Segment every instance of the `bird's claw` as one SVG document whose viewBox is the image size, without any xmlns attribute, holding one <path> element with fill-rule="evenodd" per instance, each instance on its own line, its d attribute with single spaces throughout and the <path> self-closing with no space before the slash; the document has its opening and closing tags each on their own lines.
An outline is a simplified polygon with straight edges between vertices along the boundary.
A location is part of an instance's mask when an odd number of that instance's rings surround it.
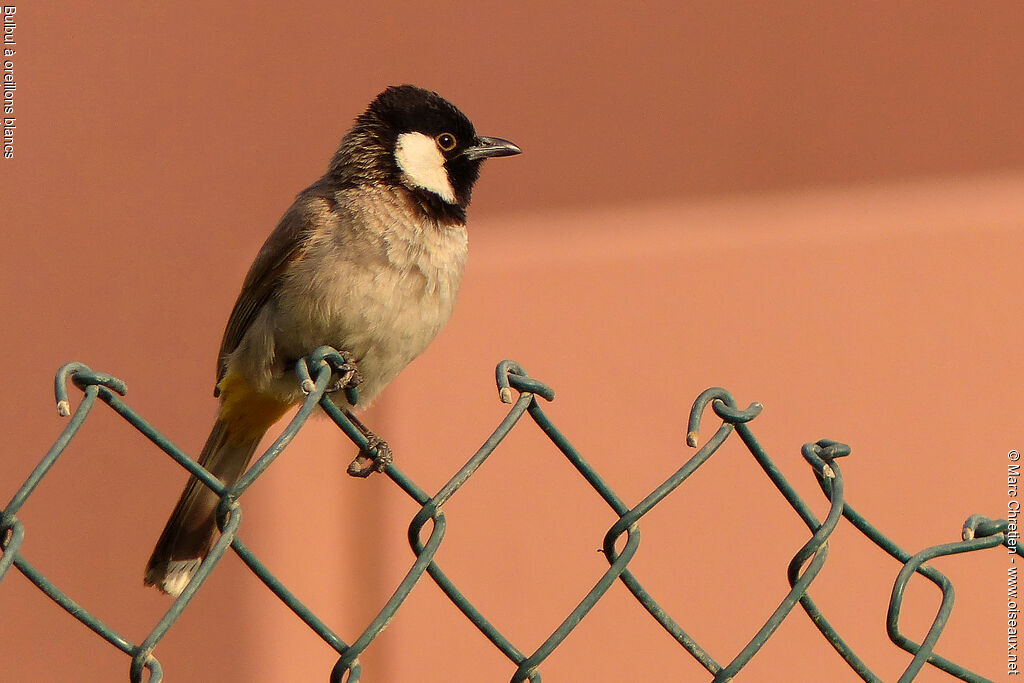
<svg viewBox="0 0 1024 683">
<path fill-rule="evenodd" d="M 327 393 L 332 393 L 349 388 L 359 386 L 364 381 L 354 357 L 350 352 L 344 351 L 339 352 L 343 362 L 339 364 L 333 364 L 333 370 L 332 379 L 326 390 Z"/>
<path fill-rule="evenodd" d="M 367 444 L 350 464 L 346 472 L 351 476 L 364 478 L 375 472 L 384 472 L 393 461 L 393 454 L 389 444 L 372 434 L 367 436 Z"/>
</svg>

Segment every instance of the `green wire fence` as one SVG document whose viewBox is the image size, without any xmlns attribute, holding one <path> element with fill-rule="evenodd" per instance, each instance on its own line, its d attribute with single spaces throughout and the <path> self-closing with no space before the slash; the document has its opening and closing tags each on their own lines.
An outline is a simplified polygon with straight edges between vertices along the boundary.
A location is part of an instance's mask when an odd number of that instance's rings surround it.
<svg viewBox="0 0 1024 683">
<path fill-rule="evenodd" d="M 712 387 L 698 396 L 689 415 L 687 443 L 696 448 L 702 417 L 709 406 L 721 423 L 713 434 L 685 464 L 640 502 L 631 506 L 621 500 L 548 418 L 537 399 L 553 400 L 554 392 L 511 360 L 498 363 L 496 375 L 500 398 L 512 408 L 484 444 L 438 492 L 431 496 L 390 463 L 384 473 L 421 506 L 409 525 L 408 540 L 417 559 L 378 615 L 352 643 L 347 643 L 277 580 L 236 535 L 243 518 L 238 498 L 280 454 L 319 405 L 358 447 L 367 449 L 367 440 L 330 399 L 331 374 L 347 370 L 344 357 L 332 348 L 323 347 L 296 364 L 297 379 L 308 395 L 281 435 L 233 487 L 227 489 L 124 402 L 125 383 L 77 362 L 60 367 L 54 383 L 59 414 L 72 415 L 66 387 L 69 379 L 85 394 L 63 432 L 0 514 L 0 582 L 13 565 L 51 599 L 86 626 L 131 658 L 129 677 L 133 683 L 143 682 L 146 669 L 151 683 L 163 680 L 163 671 L 153 649 L 171 629 L 229 547 L 311 629 L 340 655 L 329 677 L 332 683 L 360 681 L 361 667 L 358 658 L 380 634 L 426 572 L 455 605 L 516 667 L 510 681 L 541 681 L 540 666 L 600 600 L 616 580 L 621 581 L 658 623 L 719 683 L 733 677 L 751 660 L 798 604 L 826 639 L 863 681 L 882 681 L 848 646 L 817 607 L 807 591 L 827 560 L 828 539 L 843 517 L 902 565 L 892 590 L 886 624 L 889 638 L 913 657 L 898 681 L 912 681 L 926 664 L 967 682 L 990 681 L 935 653 L 934 648 L 953 608 L 953 587 L 948 577 L 924 562 L 943 556 L 971 552 L 1003 545 L 1024 556 L 1020 546 L 1007 543 L 1008 522 L 973 514 L 964 524 L 961 541 L 931 547 L 912 554 L 898 547 L 845 501 L 843 474 L 835 459 L 850 454 L 848 445 L 826 440 L 806 444 L 801 450 L 831 507 L 821 522 L 773 463 L 748 426 L 763 408 L 757 402 L 741 410 L 727 390 Z M 81 606 L 39 572 L 19 551 L 26 531 L 16 515 L 85 422 L 98 398 L 221 497 L 217 521 L 223 532 L 194 578 L 144 640 L 135 644 Z M 479 612 L 433 560 L 447 530 L 443 506 L 483 463 L 524 416 L 528 415 L 618 516 L 602 541 L 609 567 L 583 599 L 536 650 L 525 655 Z M 729 661 L 722 665 L 677 623 L 644 588 L 628 567 L 640 543 L 639 521 L 717 452 L 734 433 L 738 436 L 771 481 L 807 526 L 812 535 L 788 565 L 791 589 L 750 642 Z M 905 588 L 915 572 L 935 583 L 943 593 L 940 607 L 924 639 L 919 644 L 900 632 L 900 614 Z M 431 521 L 429 536 L 423 541 L 423 527 Z M 348 389 L 350 402 L 357 399 L 357 390 Z M 615 549 L 623 534 L 626 539 L 621 551 Z"/>
</svg>

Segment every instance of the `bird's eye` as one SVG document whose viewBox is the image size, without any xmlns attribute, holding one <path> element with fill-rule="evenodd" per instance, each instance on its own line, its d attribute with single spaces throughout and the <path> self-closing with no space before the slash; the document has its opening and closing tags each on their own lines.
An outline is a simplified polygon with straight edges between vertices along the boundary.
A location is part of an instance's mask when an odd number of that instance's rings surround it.
<svg viewBox="0 0 1024 683">
<path fill-rule="evenodd" d="M 437 145 L 442 151 L 447 152 L 452 151 L 456 146 L 457 142 L 455 136 L 449 133 L 443 133 L 438 135 L 435 139 Z"/>
</svg>

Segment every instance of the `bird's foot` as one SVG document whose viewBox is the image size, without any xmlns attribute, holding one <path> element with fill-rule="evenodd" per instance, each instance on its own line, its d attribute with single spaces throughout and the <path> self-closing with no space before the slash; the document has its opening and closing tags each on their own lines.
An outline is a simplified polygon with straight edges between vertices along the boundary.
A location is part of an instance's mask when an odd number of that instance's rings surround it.
<svg viewBox="0 0 1024 683">
<path fill-rule="evenodd" d="M 364 478 L 375 472 L 384 472 L 389 464 L 393 463 L 393 454 L 389 445 L 371 432 L 367 437 L 367 444 L 350 464 L 346 472 L 351 476 Z"/>
<path fill-rule="evenodd" d="M 332 363 L 333 372 L 331 381 L 326 390 L 327 393 L 332 393 L 360 385 L 364 381 L 354 357 L 350 352 L 344 351 L 339 352 L 343 362 L 339 364 Z"/>
</svg>

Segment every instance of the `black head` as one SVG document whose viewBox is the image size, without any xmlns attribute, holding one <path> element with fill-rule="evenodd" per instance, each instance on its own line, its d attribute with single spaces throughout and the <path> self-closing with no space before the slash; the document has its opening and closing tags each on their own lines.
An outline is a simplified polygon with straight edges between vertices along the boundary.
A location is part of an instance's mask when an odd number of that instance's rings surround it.
<svg viewBox="0 0 1024 683">
<path fill-rule="evenodd" d="M 483 159 L 494 156 L 506 156 L 520 153 L 519 148 L 507 140 L 478 136 L 472 123 L 460 110 L 436 93 L 410 85 L 389 87 L 374 99 L 343 140 L 329 170 L 346 184 L 360 185 L 382 183 L 405 186 L 430 208 L 463 216 Z"/>
</svg>

